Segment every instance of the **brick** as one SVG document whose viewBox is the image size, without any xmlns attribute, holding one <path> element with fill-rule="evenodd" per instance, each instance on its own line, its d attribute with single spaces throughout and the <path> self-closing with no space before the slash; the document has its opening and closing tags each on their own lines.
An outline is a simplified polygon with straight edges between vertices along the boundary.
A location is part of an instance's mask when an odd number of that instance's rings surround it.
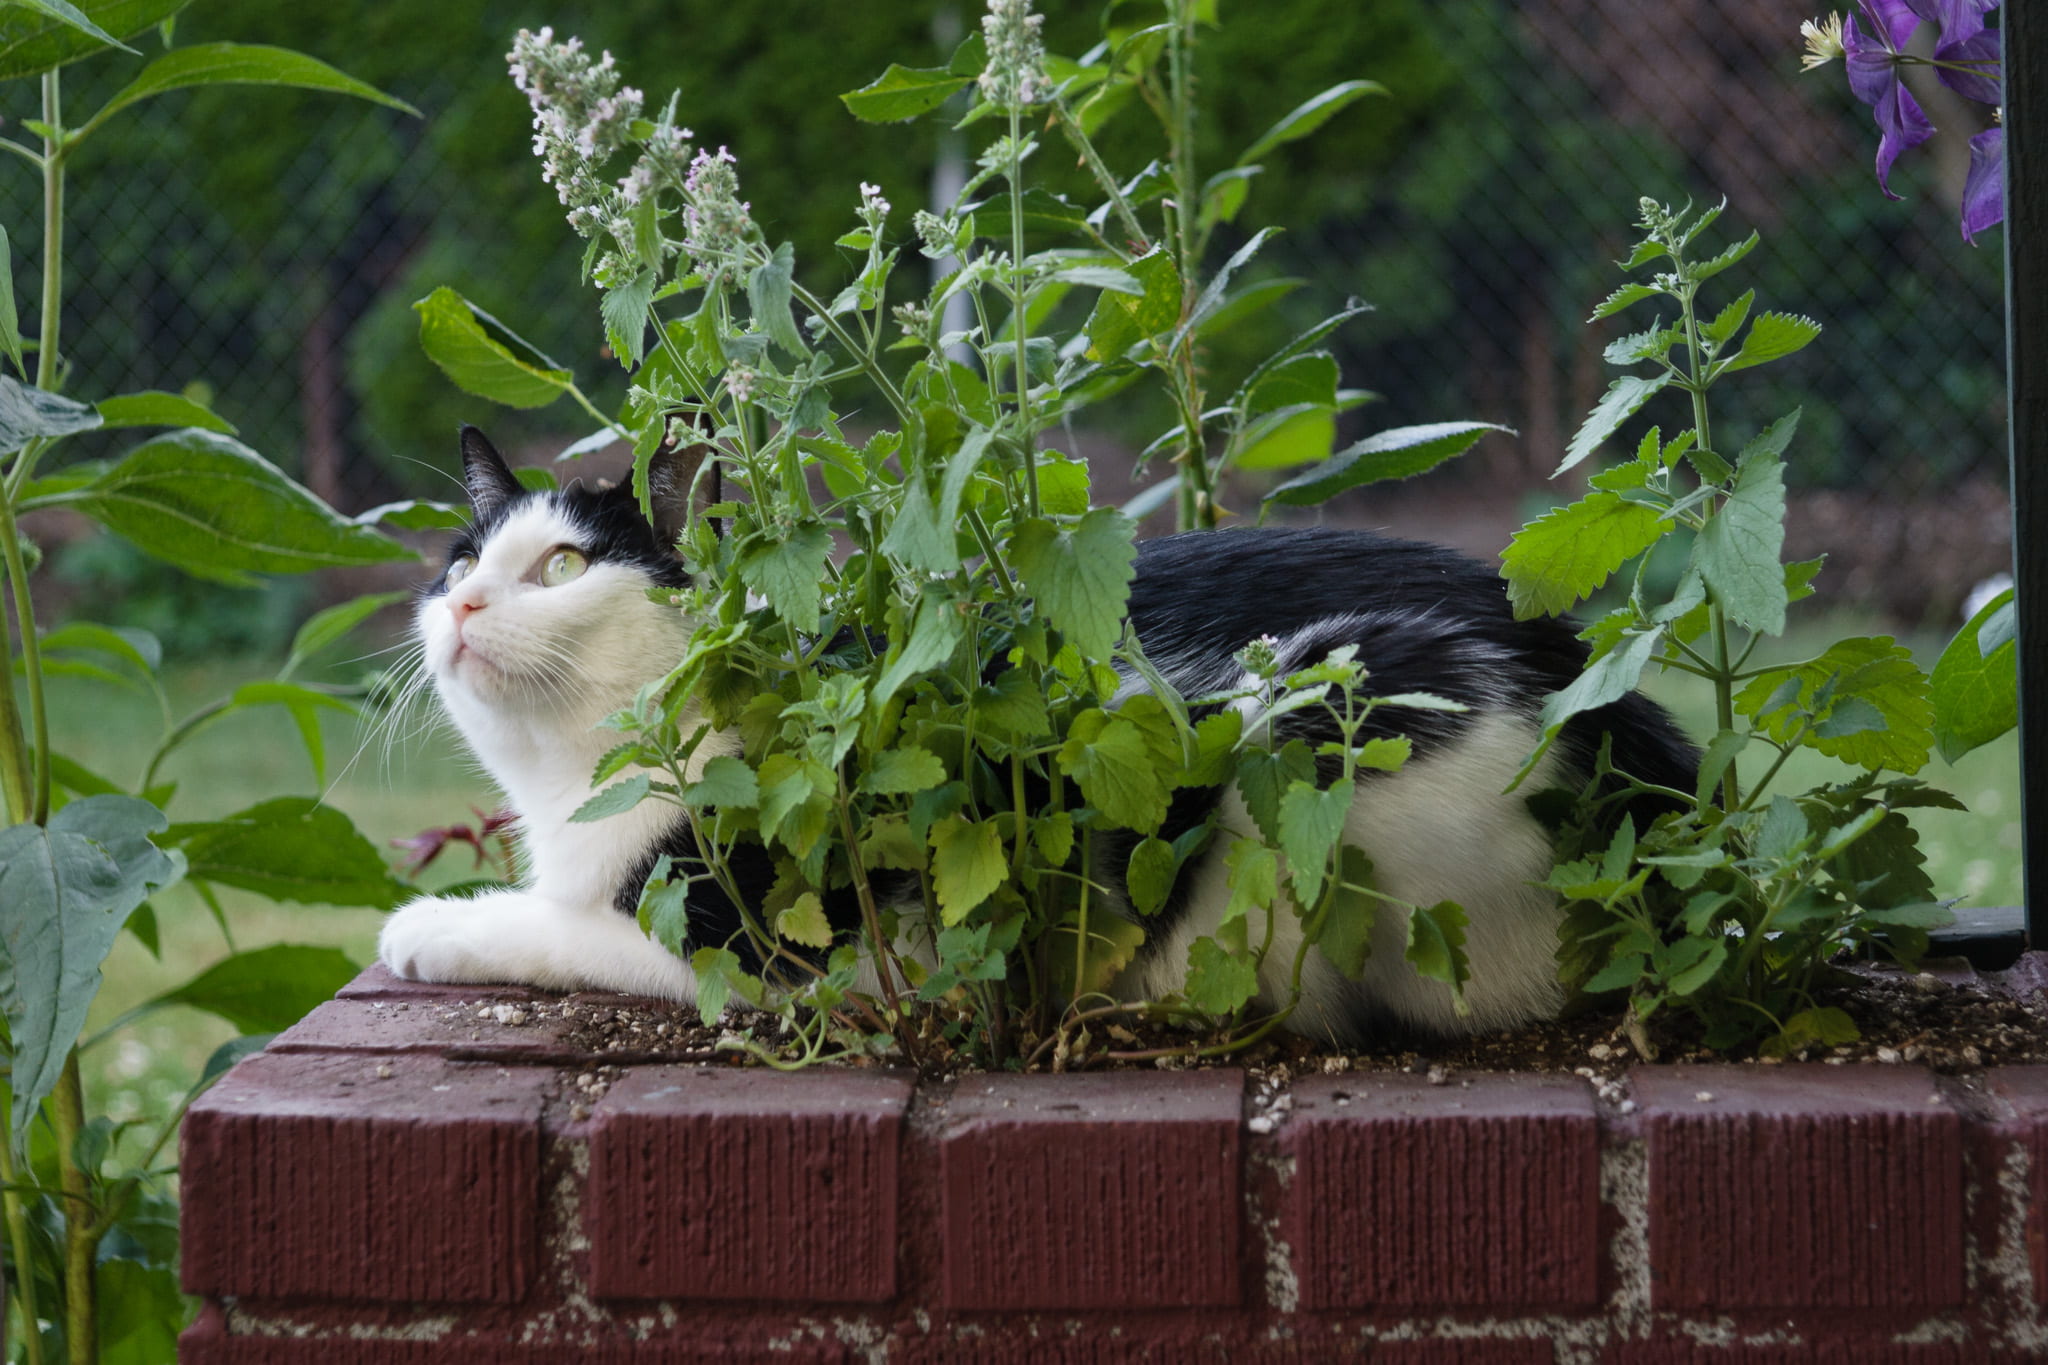
<svg viewBox="0 0 2048 1365">
<path fill-rule="evenodd" d="M 590 1290 L 599 1297 L 877 1302 L 893 1298 L 896 1287 L 898 1148 L 914 1081 L 907 1074 L 826 1069 L 801 1073 L 671 1066 L 638 1068 L 613 1087 L 593 1110 L 585 1220 L 592 1244 Z"/>
<path fill-rule="evenodd" d="M 1206 1072 L 975 1076 L 962 1081 L 954 1093 L 940 1147 L 943 1298 L 953 1308 L 1139 1308 L 1236 1305 L 1241 1298 L 1240 1225 L 1242 1074 L 1233 1069 Z"/>
<path fill-rule="evenodd" d="M 1382 1342 L 1374 1343 L 1368 1358 L 1374 1365 L 1552 1365 L 1557 1357 L 1555 1349 L 1549 1340 L 1459 1338 Z M 1304 1354 L 1303 1361 L 1324 1358 Z"/>
<path fill-rule="evenodd" d="M 267 1053 L 244 1061 L 194 1105 L 182 1125 L 182 1283 L 190 1293 L 376 1301 L 517 1303 L 535 1280 L 542 1091 L 553 1082 L 550 1073 L 460 1066 L 436 1058 L 280 1055 Z"/>
<path fill-rule="evenodd" d="M 1992 1089 L 2012 1107 L 2014 1119 L 2011 1129 L 2028 1156 L 2028 1196 L 2023 1233 L 2031 1270 L 2035 1301 L 2048 1303 L 2048 1066 L 2001 1067 L 1990 1073 Z"/>
<path fill-rule="evenodd" d="M 362 971 L 359 976 L 336 992 L 336 999 L 372 999 L 418 1001 L 450 1001 L 454 1000 L 519 1002 L 550 997 L 536 989 L 524 986 L 433 983 L 413 981 L 399 977 L 381 962 L 374 962 Z"/>
<path fill-rule="evenodd" d="M 2009 1358 L 1985 1353 L 1981 1348 L 1944 1343 L 1899 1345 L 1882 1333 L 1867 1337 L 1837 1336 L 1828 1340 L 1798 1344 L 1706 1345 L 1690 1339 L 1625 1343 L 1613 1355 L 1613 1365 L 1989 1365 Z"/>
<path fill-rule="evenodd" d="M 1295 1169 L 1285 1200 L 1281 1235 L 1291 1249 L 1303 1309 L 1385 1306 L 1582 1306 L 1598 1301 L 1600 1272 L 1598 1130 L 1595 1100 L 1577 1077 L 1479 1075 L 1459 1084 L 1436 1086 L 1415 1075 L 1362 1075 L 1303 1079 L 1293 1089 L 1294 1107 L 1280 1140 Z"/>
<path fill-rule="evenodd" d="M 325 1002 L 271 1042 L 269 1053 L 351 1053 L 393 1056 L 418 1054 L 510 1064 L 574 1065 L 593 1058 L 591 1053 L 563 1040 L 563 1022 L 557 1012 L 540 1008 L 538 1002 L 480 1000 L 474 991 L 462 997 L 432 997 L 409 1000 L 356 997 Z M 511 1015 L 516 1024 L 478 1014 L 499 1005 L 521 1013 Z"/>
<path fill-rule="evenodd" d="M 1790 1066 L 1639 1068 L 1631 1074 L 1649 1154 L 1649 1243 L 1653 1303 L 1658 1309 L 1826 1307 L 1918 1311 L 1959 1306 L 1964 1302 L 1964 1183 L 1961 1118 L 1941 1101 L 1931 1076 L 1919 1068 Z"/>
<path fill-rule="evenodd" d="M 787 1346 L 739 1343 L 720 1337 L 714 1324 L 696 1339 L 644 1341 L 601 1337 L 588 1342 L 528 1344 L 498 1335 L 463 1333 L 459 1328 L 433 1340 L 340 1333 L 331 1336 L 231 1335 L 203 1322 L 179 1338 L 179 1365 L 838 1365 L 853 1358 L 840 1343 L 802 1342 Z"/>
</svg>

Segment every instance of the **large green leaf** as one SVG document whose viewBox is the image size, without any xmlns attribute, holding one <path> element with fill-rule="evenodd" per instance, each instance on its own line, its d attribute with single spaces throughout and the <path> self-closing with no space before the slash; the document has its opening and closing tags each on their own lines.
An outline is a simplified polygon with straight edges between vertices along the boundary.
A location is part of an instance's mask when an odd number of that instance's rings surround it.
<svg viewBox="0 0 2048 1365">
<path fill-rule="evenodd" d="M 451 288 L 443 286 L 413 305 L 420 318 L 420 340 L 423 349 L 454 383 L 467 392 L 514 408 L 543 407 L 561 396 L 571 385 L 571 372 L 557 366 Z M 518 359 L 510 344 L 515 342 L 539 363 Z"/>
<path fill-rule="evenodd" d="M 100 984 L 100 967 L 127 919 L 149 894 L 179 879 L 180 861 L 152 844 L 150 836 L 165 828 L 165 817 L 149 803 L 127 796 L 102 795 L 78 798 L 53 814 L 47 827 L 22 823 L 0 832 L 0 980 L 0 1011 L 6 1015 L 11 1043 L 14 1130 L 17 1145 L 25 1141 L 31 1115 L 56 1084 Z"/>
<path fill-rule="evenodd" d="M 1934 739 L 1935 711 L 1927 678 L 1914 662 L 1910 652 L 1887 636 L 1840 639 L 1816 659 L 1793 667 L 1770 670 L 1750 680 L 1736 696 L 1736 708 L 1782 744 L 1799 733 L 1809 715 L 1818 722 L 1801 742 L 1852 765 L 1911 774 L 1926 764 Z M 1853 725 L 1828 725 L 1828 720 L 1849 714 L 1864 719 Z"/>
<path fill-rule="evenodd" d="M 1042 611 L 1078 650 L 1093 659 L 1107 658 L 1121 634 L 1133 575 L 1135 523 L 1114 509 L 1098 508 L 1075 522 L 1063 526 L 1046 519 L 1026 520 L 1013 538 L 1012 564 Z"/>
<path fill-rule="evenodd" d="M 1587 458 L 1625 422 L 1655 395 L 1672 382 L 1673 376 L 1669 372 L 1648 376 L 1624 375 L 1614 381 L 1569 443 L 1566 456 L 1552 475 L 1561 474 Z"/>
<path fill-rule="evenodd" d="M 1388 89 L 1374 80 L 1353 79 L 1330 87 L 1292 110 L 1251 144 L 1235 163 L 1240 167 L 1255 162 L 1279 145 L 1308 136 L 1343 108 L 1368 95 L 1387 95 Z"/>
<path fill-rule="evenodd" d="M 89 121 L 92 125 L 143 99 L 174 90 L 218 84 L 264 85 L 316 90 L 353 96 L 418 116 L 419 110 L 310 56 L 275 46 L 216 42 L 175 49 L 153 60 L 125 87 L 114 95 Z"/>
<path fill-rule="evenodd" d="M 33 439 L 59 437 L 99 427 L 103 419 L 91 406 L 20 382 L 8 376 L 0 376 L 0 455 L 20 450 Z"/>
<path fill-rule="evenodd" d="M 337 948 L 310 945 L 280 944 L 231 955 L 179 986 L 156 997 L 150 1005 L 182 1004 L 212 1013 L 246 1033 L 274 1032 L 287 1028 L 337 992 L 357 975 L 361 967 Z"/>
<path fill-rule="evenodd" d="M 1456 1013 L 1462 1016 L 1469 1012 L 1461 989 L 1471 975 L 1465 944 L 1466 914 L 1456 902 L 1443 901 L 1417 910 L 1410 915 L 1406 957 L 1420 976 L 1443 982 L 1451 989 Z"/>
<path fill-rule="evenodd" d="M 1161 246 L 1127 264 L 1124 270 L 1144 288 L 1141 295 L 1105 290 L 1098 297 L 1087 327 L 1088 358 L 1102 364 L 1117 364 L 1135 343 L 1171 328 L 1181 317 L 1182 285 L 1172 254 Z"/>
<path fill-rule="evenodd" d="M 1166 816 L 1170 796 L 1167 778 L 1178 764 L 1178 744 L 1169 717 L 1163 728 L 1149 723 L 1149 713 L 1137 715 L 1111 714 L 1093 707 L 1076 716 L 1057 758 L 1061 771 L 1079 784 L 1084 799 L 1111 823 L 1148 834 L 1157 830 Z"/>
<path fill-rule="evenodd" d="M 1280 848 L 1287 856 L 1290 879 L 1303 909 L 1314 906 L 1320 898 L 1329 871 L 1328 858 L 1342 834 L 1355 792 L 1353 784 L 1341 781 L 1327 789 L 1319 789 L 1310 782 L 1296 780 L 1281 797 L 1278 820 Z"/>
<path fill-rule="evenodd" d="M 11 6 L 0 10 L 0 81 L 34 75 L 106 49 L 107 43 L 67 21 L 30 6 Z M 77 0 L 75 7 L 103 32 L 124 40 L 133 39 L 184 9 L 191 0 Z"/>
<path fill-rule="evenodd" d="M 178 394 L 149 390 L 106 398 L 95 405 L 105 427 L 114 428 L 145 426 L 178 427 L 196 427 L 229 435 L 237 434 L 235 426 L 199 402 Z"/>
<path fill-rule="evenodd" d="M 26 500 L 23 506 L 62 505 L 90 515 L 143 550 L 195 576 L 246 586 L 252 572 L 289 573 L 410 558 L 412 552 L 377 532 L 341 516 L 254 451 L 229 436 L 187 428 L 158 437 L 137 448 L 86 486 Z"/>
<path fill-rule="evenodd" d="M 933 883 L 943 922 L 948 926 L 960 924 L 968 914 L 1002 884 L 1006 876 L 1001 823 L 996 819 L 973 821 L 951 814 L 934 822 L 930 830 Z"/>
<path fill-rule="evenodd" d="M 808 634 L 817 631 L 820 606 L 820 575 L 833 547 L 830 533 L 823 524 L 809 523 L 788 529 L 779 540 L 763 537 L 751 543 L 738 561 L 738 572 L 748 588 L 764 597 L 776 614 L 796 630 Z"/>
<path fill-rule="evenodd" d="M 881 76 L 860 89 L 842 94 L 840 98 L 853 115 L 863 121 L 877 123 L 907 120 L 937 107 L 955 92 L 971 83 L 972 77 L 953 73 L 947 68 L 909 68 L 892 63 Z"/>
<path fill-rule="evenodd" d="M 1657 542 L 1669 527 L 1655 506 L 1625 500 L 1615 492 L 1601 491 L 1550 512 L 1521 528 L 1502 555 L 1502 572 L 1517 619 L 1560 614 L 1599 588 L 1620 566 Z"/>
<path fill-rule="evenodd" d="M 1931 685 L 1936 740 L 1944 760 L 1953 763 L 1967 753 L 2013 729 L 2018 720 L 2016 642 L 2009 627 L 1987 653 L 1983 648 L 1990 633 L 1985 627 L 1995 619 L 2010 618 L 2014 593 L 2008 588 L 1975 614 L 1947 646 L 1932 672 Z"/>
<path fill-rule="evenodd" d="M 1749 629 L 1770 634 L 1783 633 L 1788 596 L 1782 556 L 1786 502 L 1782 463 L 1766 451 L 1741 462 L 1728 497 L 1700 533 L 1695 543 L 1693 563 L 1731 619 Z"/>
<path fill-rule="evenodd" d="M 1256 969 L 1250 960 L 1229 953 L 1215 939 L 1204 936 L 1194 940 L 1189 949 L 1189 968 L 1182 992 L 1190 1004 L 1208 1014 L 1219 1016 L 1231 1014 L 1252 999 L 1258 989 Z"/>
<path fill-rule="evenodd" d="M 919 597 L 908 633 L 899 639 L 892 639 L 889 655 L 882 673 L 871 689 L 871 702 L 878 706 L 887 702 L 911 678 L 946 661 L 958 646 L 964 633 L 964 626 L 952 599 L 939 592 L 928 590 Z"/>
<path fill-rule="evenodd" d="M 287 680 L 307 659 L 340 640 L 380 609 L 408 599 L 412 594 L 402 591 L 362 595 L 320 611 L 306 621 L 295 634 L 287 659 L 278 674 L 279 681 Z"/>
<path fill-rule="evenodd" d="M 165 842 L 183 849 L 192 879 L 231 885 L 286 901 L 390 909 L 410 893 L 407 887 L 393 878 L 377 848 L 358 831 L 346 815 L 311 798 L 287 797 L 267 801 L 217 821 L 174 825 L 164 834 Z"/>
<path fill-rule="evenodd" d="M 1331 456 L 1327 461 L 1270 491 L 1264 501 L 1300 505 L 1315 505 L 1349 488 L 1390 479 L 1405 479 L 1423 473 L 1464 452 L 1488 433 L 1509 430 L 1494 424 L 1470 422 L 1445 422 L 1391 429 L 1376 433 Z"/>
</svg>

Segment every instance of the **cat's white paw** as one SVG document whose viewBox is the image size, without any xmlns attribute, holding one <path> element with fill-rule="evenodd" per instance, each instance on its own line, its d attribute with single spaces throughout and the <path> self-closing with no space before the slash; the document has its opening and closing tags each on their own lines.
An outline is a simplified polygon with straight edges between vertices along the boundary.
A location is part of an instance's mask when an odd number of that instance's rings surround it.
<svg viewBox="0 0 2048 1365">
<path fill-rule="evenodd" d="M 379 957 L 394 974 L 409 980 L 442 983 L 515 983 L 519 978 L 507 974 L 508 965 L 496 959 L 502 944 L 494 939 L 492 919 L 476 902 L 428 896 L 408 903 L 390 916 L 379 935 Z"/>
<path fill-rule="evenodd" d="M 501 890 L 466 899 L 431 897 L 415 900 L 391 914 L 379 938 L 379 957 L 399 977 L 426 982 L 469 984 L 523 984 L 551 990 L 605 990 L 691 1002 L 695 997 L 695 981 L 687 965 L 643 934 L 634 918 L 605 905 L 582 907 L 559 903 L 524 890 Z"/>
</svg>

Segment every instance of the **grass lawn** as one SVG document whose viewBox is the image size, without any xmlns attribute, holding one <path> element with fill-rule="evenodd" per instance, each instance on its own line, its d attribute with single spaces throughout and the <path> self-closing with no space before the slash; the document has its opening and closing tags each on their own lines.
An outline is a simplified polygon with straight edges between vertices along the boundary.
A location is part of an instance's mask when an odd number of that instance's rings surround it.
<svg viewBox="0 0 2048 1365">
<path fill-rule="evenodd" d="M 379 845 L 427 827 L 471 820 L 471 806 L 490 809 L 493 793 L 441 730 L 385 744 L 382 735 L 337 716 L 327 726 L 331 782 L 325 796 Z M 2018 750 L 2009 736 L 1950 767 L 1936 759 L 1921 775 L 1965 799 L 1971 812 L 1914 811 L 1936 887 L 1973 905 L 2020 904 Z M 274 708 L 231 716 L 171 757 L 163 772 L 179 784 L 169 812 L 176 821 L 220 816 L 273 797 L 315 791 L 312 770 L 288 718 Z M 94 1047 L 84 1059 L 94 1107 L 119 1119 L 167 1112 L 214 1047 L 234 1034 L 229 1025 L 187 1007 L 157 1011 Z M 163 955 L 155 959 L 131 936 L 124 936 L 110 958 L 87 1032 L 183 981 L 223 955 L 229 948 L 212 916 L 190 889 L 175 888 L 157 900 Z M 119 782 L 134 782 L 161 734 L 161 720 L 153 701 L 97 682 L 57 678 L 52 707 L 56 744 L 75 759 Z M 360 963 L 370 961 L 381 916 L 373 911 L 279 904 L 224 889 L 221 894 L 236 948 L 288 942 L 339 946 Z M 166 682 L 178 715 L 265 671 L 255 664 L 172 668 Z M 1675 675 L 1650 681 L 1650 690 L 1674 709 L 1696 736 L 1711 731 L 1712 696 L 1696 679 Z M 1848 771 L 1814 753 L 1787 765 L 1781 788 L 1793 791 Z M 1815 652 L 1826 639 L 1856 628 L 1840 621 L 1785 642 L 1784 658 Z M 457 847 L 427 875 L 430 885 L 467 873 L 469 855 Z M 1940 641 L 1909 640 L 1930 667 Z"/>
</svg>

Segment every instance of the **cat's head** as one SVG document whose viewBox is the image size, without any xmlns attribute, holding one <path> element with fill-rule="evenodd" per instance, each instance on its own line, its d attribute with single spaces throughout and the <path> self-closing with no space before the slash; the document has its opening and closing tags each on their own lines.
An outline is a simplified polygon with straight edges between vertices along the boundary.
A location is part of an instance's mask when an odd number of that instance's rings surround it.
<svg viewBox="0 0 2048 1365">
<path fill-rule="evenodd" d="M 689 629 L 675 608 L 649 600 L 650 587 L 681 588 L 687 577 L 673 547 L 688 515 L 690 487 L 702 450 L 659 450 L 648 471 L 654 523 L 643 516 L 630 485 L 587 487 L 579 481 L 554 491 L 525 488 L 482 433 L 466 426 L 460 436 L 465 481 L 473 520 L 452 542 L 442 574 L 423 592 L 415 615 L 424 661 L 450 714 L 475 742 L 486 728 L 543 721 L 584 728 L 629 701 L 638 688 L 673 667 Z"/>
</svg>

